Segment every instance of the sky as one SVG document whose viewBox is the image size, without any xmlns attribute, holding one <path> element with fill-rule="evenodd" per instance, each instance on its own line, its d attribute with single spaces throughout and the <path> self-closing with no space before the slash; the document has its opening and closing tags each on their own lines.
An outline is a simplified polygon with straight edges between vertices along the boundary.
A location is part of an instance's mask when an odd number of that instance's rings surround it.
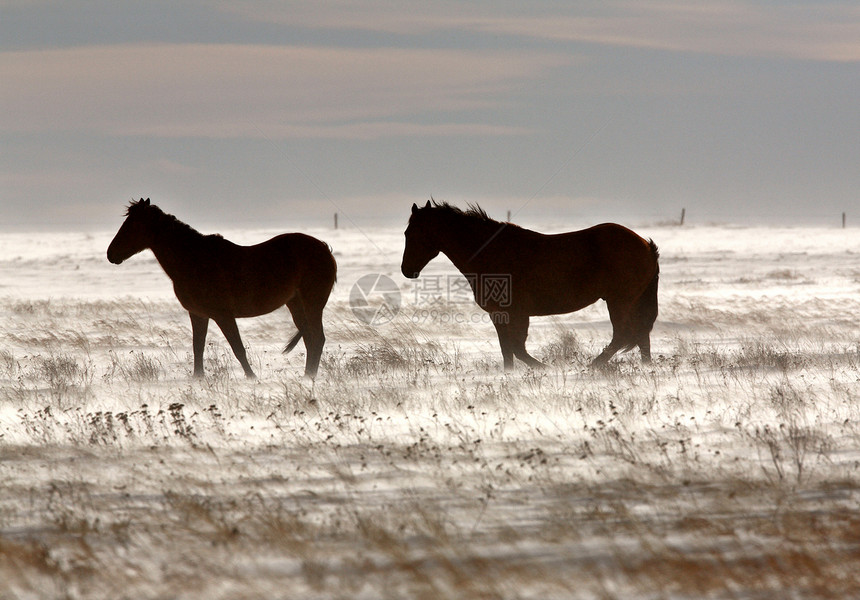
<svg viewBox="0 0 860 600">
<path fill-rule="evenodd" d="M 468 2 L 211 0 L 0 0 L 0 230 L 116 228 L 130 199 L 145 197 L 197 228 L 273 226 L 287 229 L 330 224 L 336 211 L 342 226 L 405 223 L 412 203 L 434 198 L 460 205 L 477 202 L 494 216 L 522 223 L 587 222 L 657 223 L 678 218 L 685 207 L 688 222 L 837 224 L 844 210 L 860 224 L 860 7 L 856 2 L 587 0 L 581 2 L 482 0 Z"/>
</svg>

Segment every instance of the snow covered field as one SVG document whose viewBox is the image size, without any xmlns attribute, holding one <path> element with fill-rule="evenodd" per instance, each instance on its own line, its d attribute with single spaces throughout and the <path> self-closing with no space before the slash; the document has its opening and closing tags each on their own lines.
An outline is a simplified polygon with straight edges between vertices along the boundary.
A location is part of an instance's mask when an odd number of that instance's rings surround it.
<svg viewBox="0 0 860 600">
<path fill-rule="evenodd" d="M 689 227 L 635 227 L 661 249 L 660 314 L 652 337 L 653 365 L 643 366 L 635 353 L 620 355 L 606 370 L 592 371 L 586 365 L 610 339 L 603 303 L 570 315 L 533 319 L 527 348 L 552 367 L 504 374 L 494 329 L 473 304 L 463 300 L 452 265 L 441 256 L 414 283 L 399 275 L 403 229 L 308 231 L 332 245 L 339 264 L 338 283 L 324 316 L 328 340 L 317 382 L 302 381 L 304 346 L 286 356 L 280 351 L 294 330 L 286 309 L 238 324 L 259 380 L 247 381 L 217 327 L 209 331 L 205 380 L 192 380 L 190 322 L 150 252 L 115 267 L 104 253 L 112 234 L 1 234 L 0 249 L 0 598 L 845 598 L 860 595 L 860 235 L 852 229 Z M 386 274 L 401 287 L 401 310 L 392 322 L 370 327 L 355 317 L 348 302 L 354 284 L 365 274 Z M 262 241 L 274 231 L 221 231 L 240 244 Z"/>
</svg>

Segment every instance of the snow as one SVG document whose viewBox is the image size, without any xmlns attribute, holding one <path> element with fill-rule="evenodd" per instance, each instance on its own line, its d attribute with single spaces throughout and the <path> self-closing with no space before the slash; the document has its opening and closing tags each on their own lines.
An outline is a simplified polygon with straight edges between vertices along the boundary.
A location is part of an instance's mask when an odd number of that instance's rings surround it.
<svg viewBox="0 0 860 600">
<path fill-rule="evenodd" d="M 258 381 L 247 381 L 219 331 L 209 333 L 204 380 L 191 379 L 190 324 L 151 252 L 142 253 L 117 266 L 106 262 L 105 251 L 113 233 L 3 234 L 0 246 L 0 596 L 14 598 L 155 597 L 378 597 L 627 598 L 848 597 L 860 593 L 857 570 L 860 449 L 860 235 L 852 229 L 637 226 L 661 251 L 660 314 L 652 336 L 653 365 L 643 365 L 632 351 L 596 372 L 586 365 L 609 340 L 610 328 L 602 302 L 571 315 L 533 319 L 528 346 L 535 356 L 554 363 L 545 370 L 504 373 L 493 328 L 475 305 L 455 295 L 433 299 L 399 274 L 403 229 L 306 230 L 330 244 L 339 264 L 338 282 L 325 313 L 327 343 L 318 380 L 302 380 L 303 345 L 286 357 L 280 351 L 294 330 L 286 310 L 239 323 Z M 365 274 L 384 274 L 400 285 L 403 306 L 392 322 L 373 327 L 358 320 L 349 307 L 350 289 Z M 421 275 L 449 286 L 459 275 L 441 255 Z M 262 241 L 279 231 L 221 231 L 239 244 Z M 550 233 L 579 227 L 556 223 L 533 227 Z"/>
</svg>

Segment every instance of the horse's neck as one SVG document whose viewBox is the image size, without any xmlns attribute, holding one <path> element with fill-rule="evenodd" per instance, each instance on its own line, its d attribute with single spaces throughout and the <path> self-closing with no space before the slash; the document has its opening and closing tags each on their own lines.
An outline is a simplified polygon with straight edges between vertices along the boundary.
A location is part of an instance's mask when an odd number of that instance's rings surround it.
<svg viewBox="0 0 860 600">
<path fill-rule="evenodd" d="M 497 233 L 502 224 L 496 224 L 491 222 L 474 224 L 454 221 L 441 227 L 438 239 L 440 249 L 462 273 L 474 273 L 479 271 L 478 265 L 482 249 L 486 246 Z"/>
<path fill-rule="evenodd" d="M 201 236 L 197 233 L 185 228 L 177 223 L 167 222 L 163 224 L 159 224 L 158 229 L 153 236 L 151 248 L 157 260 L 167 275 L 174 281 L 183 276 L 196 262 L 193 258 L 192 253 L 193 244 L 189 243 L 192 236 Z"/>
</svg>

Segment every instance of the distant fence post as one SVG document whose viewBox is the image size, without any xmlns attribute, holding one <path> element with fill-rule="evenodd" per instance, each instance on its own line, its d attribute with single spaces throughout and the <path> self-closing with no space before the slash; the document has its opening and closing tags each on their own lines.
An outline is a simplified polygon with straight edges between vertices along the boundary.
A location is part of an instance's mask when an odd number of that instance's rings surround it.
<svg viewBox="0 0 860 600">
<path fill-rule="evenodd" d="M 338 228 L 338 214 L 336 211 L 334 214 L 334 229 L 337 230 Z"/>
<path fill-rule="evenodd" d="M 507 212 L 507 221 L 510 222 L 511 218 L 511 212 L 509 209 Z"/>
<path fill-rule="evenodd" d="M 842 214 L 842 228 L 845 229 L 846 227 L 846 214 L 844 211 Z"/>
<path fill-rule="evenodd" d="M 680 226 L 683 226 L 685 222 L 685 216 L 686 210 L 687 209 L 683 208 L 682 209 L 680 220 Z"/>
</svg>

